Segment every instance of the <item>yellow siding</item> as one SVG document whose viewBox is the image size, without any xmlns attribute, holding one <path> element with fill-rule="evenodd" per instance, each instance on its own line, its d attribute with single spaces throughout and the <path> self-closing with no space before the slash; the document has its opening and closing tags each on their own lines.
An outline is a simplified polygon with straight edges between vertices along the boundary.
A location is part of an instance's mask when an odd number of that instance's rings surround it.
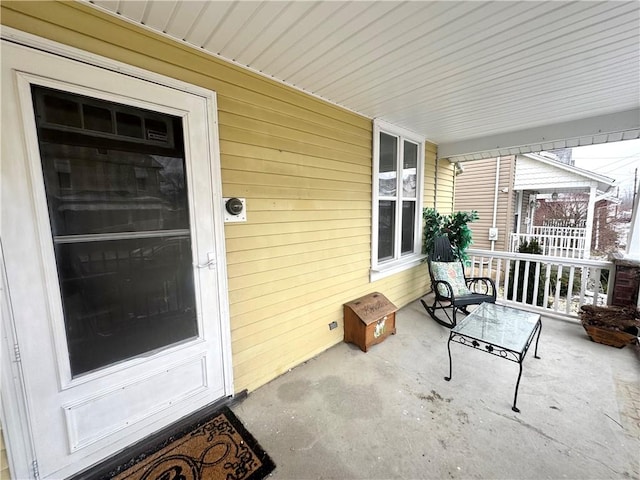
<svg viewBox="0 0 640 480">
<path fill-rule="evenodd" d="M 435 144 L 427 143 L 425 147 L 425 172 L 424 191 L 424 207 L 435 207 L 436 201 L 436 180 L 435 182 L 436 174 L 436 160 L 437 148 Z"/>
<path fill-rule="evenodd" d="M 6 449 L 2 429 L 0 423 L 0 479 L 7 479 L 11 478 L 9 469 Z"/>
<path fill-rule="evenodd" d="M 256 388 L 342 340 L 342 304 L 378 289 L 400 308 L 423 294 L 429 289 L 424 265 L 370 284 L 372 121 L 263 77 L 127 23 L 82 4 L 57 2 L 2 2 L 2 24 L 216 91 L 218 96 L 218 106 L 223 195 L 246 197 L 248 222 L 225 225 L 231 319 L 234 379 L 236 391 Z M 428 143 L 426 150 L 424 206 L 435 205 L 434 178 L 438 174 L 438 205 L 451 209 L 453 198 L 452 169 L 448 162 L 435 163 L 436 147 Z M 327 324 L 336 320 L 341 328 L 330 331 Z"/>
<path fill-rule="evenodd" d="M 454 210 L 454 165 L 446 159 L 440 159 L 437 163 L 437 196 L 435 208 L 440 214 L 451 214 Z"/>
</svg>

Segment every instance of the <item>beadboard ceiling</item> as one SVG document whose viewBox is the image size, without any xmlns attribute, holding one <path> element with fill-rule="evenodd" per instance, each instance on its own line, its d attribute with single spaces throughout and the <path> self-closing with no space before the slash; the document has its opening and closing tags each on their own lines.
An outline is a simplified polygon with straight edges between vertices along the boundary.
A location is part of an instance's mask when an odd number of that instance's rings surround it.
<svg viewBox="0 0 640 480">
<path fill-rule="evenodd" d="M 366 116 L 381 119 L 419 133 L 439 145 L 449 158 L 468 159 L 510 153 L 637 138 L 640 134 L 640 1 L 583 2 L 385 1 L 248 1 L 92 0 L 89 4 L 124 18 Z"/>
</svg>

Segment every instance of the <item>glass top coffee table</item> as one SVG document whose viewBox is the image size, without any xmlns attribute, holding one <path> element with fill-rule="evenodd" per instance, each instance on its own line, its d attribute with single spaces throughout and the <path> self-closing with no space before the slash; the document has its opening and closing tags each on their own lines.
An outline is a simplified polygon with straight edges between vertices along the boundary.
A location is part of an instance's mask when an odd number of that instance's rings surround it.
<svg viewBox="0 0 640 480">
<path fill-rule="evenodd" d="M 515 392 L 512 410 L 516 412 L 521 412 L 516 406 L 519 385 L 522 373 L 522 363 L 533 340 L 537 333 L 534 357 L 538 359 L 537 351 L 541 328 L 540 315 L 509 307 L 490 303 L 483 303 L 451 330 L 447 346 L 449 357 L 449 376 L 445 377 L 446 381 L 451 381 L 452 371 L 451 342 L 457 343 L 484 351 L 519 364 L 519 372 Z"/>
</svg>

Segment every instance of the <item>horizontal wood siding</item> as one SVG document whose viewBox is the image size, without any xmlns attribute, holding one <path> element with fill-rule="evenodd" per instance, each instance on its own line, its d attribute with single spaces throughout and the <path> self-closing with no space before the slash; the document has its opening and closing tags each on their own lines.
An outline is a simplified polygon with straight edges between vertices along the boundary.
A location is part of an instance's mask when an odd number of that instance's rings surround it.
<svg viewBox="0 0 640 480">
<path fill-rule="evenodd" d="M 342 340 L 342 304 L 378 289 L 400 308 L 423 294 L 429 289 L 423 265 L 370 284 L 369 279 L 371 239 L 372 121 L 286 86 L 130 24 L 82 4 L 55 2 L 2 2 L 2 24 L 212 90 L 217 91 L 223 196 L 247 197 L 247 223 L 225 224 L 235 390 L 252 390 Z M 435 169 L 436 146 L 426 145 L 425 206 L 434 204 L 434 178 L 438 174 L 439 195 L 444 195 L 443 205 L 452 205 L 452 170 L 448 166 Z M 330 331 L 328 325 L 336 320 L 340 327 Z"/>
<path fill-rule="evenodd" d="M 548 189 L 556 187 L 561 188 L 588 186 L 590 181 L 579 175 L 567 171 L 561 168 L 546 164 L 524 156 L 518 156 L 516 164 L 515 189 Z"/>
<path fill-rule="evenodd" d="M 449 214 L 454 212 L 454 189 L 455 188 L 454 165 L 446 159 L 439 159 L 436 164 L 437 187 L 435 205 L 436 210 L 442 214 Z"/>
<path fill-rule="evenodd" d="M 436 174 L 437 170 L 436 165 L 437 146 L 430 143 L 426 143 L 425 148 L 425 159 L 424 186 L 423 207 L 435 207 L 436 203 Z"/>
<path fill-rule="evenodd" d="M 479 219 L 470 225 L 473 235 L 473 248 L 482 249 L 491 249 L 491 242 L 488 236 L 489 228 L 493 226 L 493 216 L 495 192 L 495 183 L 497 164 L 496 158 L 464 162 L 464 172 L 456 177 L 455 206 L 455 211 L 478 211 Z M 499 230 L 498 240 L 494 247 L 499 250 L 507 248 L 509 235 L 513 229 L 514 219 L 513 201 L 514 197 L 512 185 L 514 157 L 509 156 L 500 158 L 500 165 L 498 189 L 498 198 L 496 214 L 496 226 Z M 508 188 L 507 192 L 501 191 Z"/>
<path fill-rule="evenodd" d="M 11 478 L 8 461 L 6 447 L 4 441 L 4 437 L 1 426 L 0 424 L 0 479 L 9 479 Z"/>
<path fill-rule="evenodd" d="M 498 186 L 498 199 L 497 206 L 496 225 L 499 229 L 499 235 L 495 245 L 496 250 L 508 251 L 508 247 L 510 234 L 514 232 L 515 223 L 515 193 L 514 189 L 515 165 L 515 156 L 502 156 L 500 163 L 500 176 Z"/>
</svg>

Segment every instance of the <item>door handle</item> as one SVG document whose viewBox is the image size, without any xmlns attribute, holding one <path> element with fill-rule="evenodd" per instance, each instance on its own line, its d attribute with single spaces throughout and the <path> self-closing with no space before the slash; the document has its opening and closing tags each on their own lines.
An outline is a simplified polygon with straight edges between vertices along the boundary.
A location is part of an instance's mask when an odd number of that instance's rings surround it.
<svg viewBox="0 0 640 480">
<path fill-rule="evenodd" d="M 200 264 L 196 263 L 195 266 L 198 268 L 209 268 L 210 270 L 215 269 L 216 265 L 216 260 L 214 252 L 208 252 L 207 255 L 207 261 L 204 263 Z"/>
</svg>

